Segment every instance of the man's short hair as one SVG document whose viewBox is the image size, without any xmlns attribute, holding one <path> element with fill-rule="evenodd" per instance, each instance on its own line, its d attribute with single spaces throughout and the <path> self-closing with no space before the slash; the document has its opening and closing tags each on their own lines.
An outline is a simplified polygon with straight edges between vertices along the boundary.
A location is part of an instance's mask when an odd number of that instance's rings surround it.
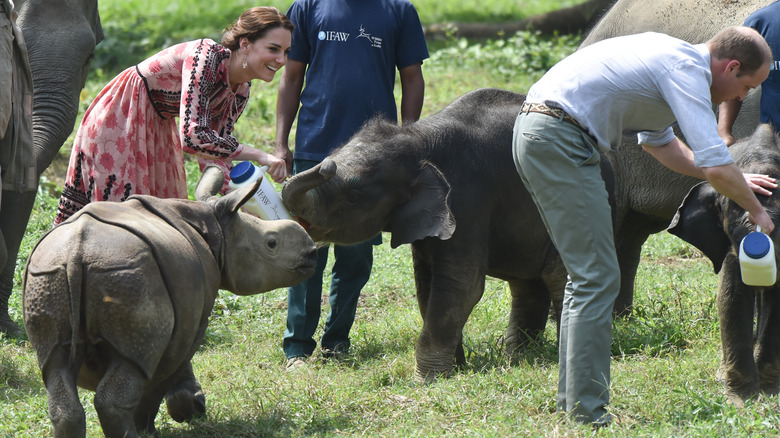
<svg viewBox="0 0 780 438">
<path fill-rule="evenodd" d="M 741 26 L 732 26 L 724 29 L 719 32 L 711 39 L 707 42 L 712 56 L 719 59 L 733 59 L 739 61 L 741 65 L 739 75 L 745 74 L 750 75 L 754 73 L 760 68 L 773 60 L 771 49 L 762 36 L 752 28 Z"/>
</svg>

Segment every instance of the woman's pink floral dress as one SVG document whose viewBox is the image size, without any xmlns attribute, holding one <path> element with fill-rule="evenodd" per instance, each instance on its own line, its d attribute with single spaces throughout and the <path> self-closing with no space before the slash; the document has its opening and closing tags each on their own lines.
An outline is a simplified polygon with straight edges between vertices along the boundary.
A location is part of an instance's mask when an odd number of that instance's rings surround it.
<svg viewBox="0 0 780 438">
<path fill-rule="evenodd" d="M 228 69 L 231 51 L 207 38 L 173 46 L 122 72 L 101 91 L 85 113 L 75 137 L 64 187 L 54 225 L 60 224 L 91 201 L 123 201 L 133 194 L 146 194 L 164 198 L 187 198 L 187 191 L 183 152 L 197 155 L 202 170 L 208 163 L 218 165 L 227 175 L 232 165 L 232 158 L 241 152 L 243 146 L 231 135 L 236 121 L 245 107 L 249 95 L 250 83 L 241 83 L 235 91 L 229 86 Z"/>
</svg>

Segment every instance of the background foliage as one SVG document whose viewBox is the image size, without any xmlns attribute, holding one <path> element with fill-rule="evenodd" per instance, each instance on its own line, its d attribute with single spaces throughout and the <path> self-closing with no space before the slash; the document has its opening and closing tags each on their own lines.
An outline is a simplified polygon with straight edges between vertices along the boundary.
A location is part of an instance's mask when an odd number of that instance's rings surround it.
<svg viewBox="0 0 780 438">
<path fill-rule="evenodd" d="M 189 425 L 172 422 L 163 407 L 157 421 L 160 437 L 417 436 L 610 436 L 631 437 L 768 436 L 780 433 L 777 397 L 763 397 L 739 411 L 725 402 L 722 386 L 714 379 L 720 356 L 715 293 L 717 280 L 708 261 L 688 245 L 668 234 L 657 234 L 645 246 L 637 279 L 634 318 L 614 321 L 611 410 L 621 422 L 599 431 L 569 423 L 555 413 L 557 359 L 555 325 L 549 324 L 543 342 L 521 354 L 509 358 L 502 343 L 511 301 L 505 283 L 489 278 L 482 299 L 475 308 L 463 334 L 468 366 L 448 378 L 424 387 L 413 383 L 414 345 L 422 323 L 417 307 L 408 245 L 391 251 L 387 242 L 376 248 L 374 272 L 362 295 L 352 337 L 352 356 L 341 362 L 323 362 L 315 355 L 306 368 L 286 373 L 281 345 L 286 313 L 286 290 L 279 290 L 252 297 L 239 297 L 223 292 L 215 305 L 205 343 L 192 361 L 207 395 L 208 416 Z M 222 29 L 244 9 L 257 4 L 243 0 L 196 2 L 181 0 L 99 0 L 107 39 L 101 44 L 92 75 L 82 95 L 82 112 L 102 86 L 118 71 L 175 42 L 206 36 L 218 39 Z M 497 41 L 448 40 L 431 44 L 431 58 L 423 66 L 427 85 L 423 117 L 434 113 L 465 92 L 485 86 L 524 91 L 548 68 L 576 48 L 577 37 L 545 38 L 523 33 Z M 35 357 L 25 338 L 12 340 L 0 334 L 0 437 L 35 437 L 51 435 L 46 399 Z M 570 5 L 576 1 L 538 0 L 414 0 L 424 25 L 442 21 L 504 21 Z M 38 199 L 20 256 L 11 304 L 11 316 L 21 323 L 21 272 L 30 248 L 52 224 L 62 170 L 54 166 Z M 244 141 L 270 148 L 273 141 L 276 82 L 253 84 L 252 101 L 238 125 L 236 135 Z M 79 392 L 87 412 L 88 437 L 102 436 L 89 391 Z M 188 162 L 191 188 L 197 178 L 197 169 Z M 267 1 L 285 11 L 289 2 Z M 61 154 L 66 158 L 71 144 L 67 142 Z"/>
</svg>

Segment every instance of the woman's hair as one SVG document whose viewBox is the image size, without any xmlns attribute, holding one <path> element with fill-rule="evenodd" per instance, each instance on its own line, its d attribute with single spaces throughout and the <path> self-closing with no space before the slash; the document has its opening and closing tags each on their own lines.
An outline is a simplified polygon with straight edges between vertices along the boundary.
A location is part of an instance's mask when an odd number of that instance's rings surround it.
<svg viewBox="0 0 780 438">
<path fill-rule="evenodd" d="M 773 60 L 771 50 L 767 43 L 761 35 L 752 28 L 741 26 L 733 26 L 723 29 L 707 42 L 712 56 L 719 59 L 731 59 L 738 60 L 741 64 L 739 74 L 746 74 L 751 75 L 763 66 Z"/>
<path fill-rule="evenodd" d="M 222 39 L 221 44 L 232 51 L 238 50 L 240 39 L 245 36 L 251 43 L 263 37 L 270 31 L 276 28 L 281 27 L 291 32 L 294 30 L 294 26 L 287 16 L 283 14 L 275 7 L 253 7 L 243 12 L 229 27 L 225 29 Z"/>
</svg>

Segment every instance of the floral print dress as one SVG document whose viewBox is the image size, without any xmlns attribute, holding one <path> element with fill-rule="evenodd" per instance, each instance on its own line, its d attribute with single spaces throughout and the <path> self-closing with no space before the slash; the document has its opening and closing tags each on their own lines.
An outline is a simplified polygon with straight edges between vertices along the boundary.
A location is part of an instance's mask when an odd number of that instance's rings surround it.
<svg viewBox="0 0 780 438">
<path fill-rule="evenodd" d="M 234 158 L 244 147 L 231 135 L 236 121 L 244 109 L 249 95 L 250 82 L 242 83 L 234 90 L 230 88 L 228 72 L 231 51 L 209 39 L 205 39 L 175 45 L 124 71 L 105 86 L 86 111 L 75 136 L 65 183 L 54 225 L 64 221 L 92 201 L 123 201 L 133 194 L 146 194 L 164 198 L 188 198 L 183 151 L 198 156 L 201 171 L 207 164 L 217 165 L 228 175 Z"/>
</svg>

